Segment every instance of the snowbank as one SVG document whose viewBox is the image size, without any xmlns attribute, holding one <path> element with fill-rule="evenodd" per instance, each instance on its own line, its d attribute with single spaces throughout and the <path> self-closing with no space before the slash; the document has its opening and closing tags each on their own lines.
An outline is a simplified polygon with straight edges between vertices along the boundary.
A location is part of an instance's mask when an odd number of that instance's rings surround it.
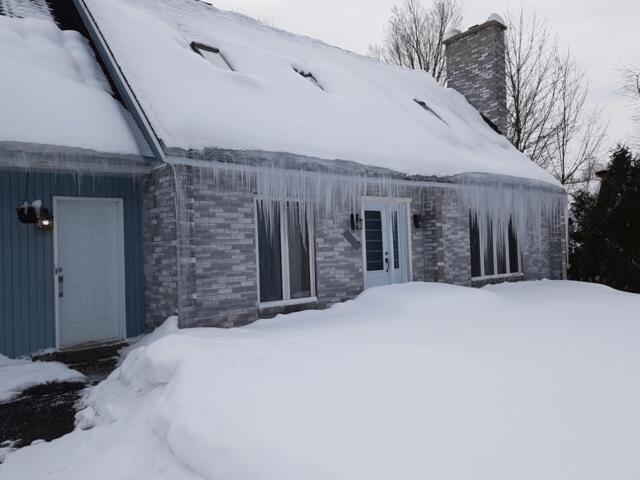
<svg viewBox="0 0 640 480">
<path fill-rule="evenodd" d="M 119 369 L 89 393 L 83 418 L 85 431 L 80 430 L 51 443 L 28 447 L 10 455 L 0 469 L 0 477 L 39 479 L 247 479 L 446 479 L 527 480 L 576 478 L 634 480 L 640 475 L 640 456 L 636 455 L 640 421 L 636 408 L 640 402 L 640 296 L 620 293 L 601 286 L 546 281 L 491 287 L 479 290 L 436 284 L 412 284 L 368 290 L 359 299 L 322 311 L 301 312 L 233 330 L 202 329 L 178 331 L 131 352 Z"/>
<path fill-rule="evenodd" d="M 205 3 L 191 0 L 85 0 L 87 5 L 156 132 L 166 146 L 200 150 L 208 147 L 290 153 L 326 159 L 349 160 L 410 174 L 429 175 L 450 175 L 473 172 L 515 176 L 555 183 L 552 177 L 519 153 L 504 137 L 497 135 L 458 92 L 440 86 L 426 73 L 391 66 L 325 44 L 319 41 L 271 28 L 245 16 L 217 9 Z M 191 41 L 219 49 L 234 71 L 222 67 L 222 59 L 208 61 L 190 48 Z M 317 84 L 297 72 L 314 76 Z"/>
<path fill-rule="evenodd" d="M 103 152 L 127 154 L 141 154 L 128 122 L 128 114 L 112 96 L 110 87 L 100 68 L 86 39 L 76 31 L 61 31 L 53 21 L 40 18 L 12 18 L 0 16 L 0 141 L 13 141 L 92 149 Z"/>
<path fill-rule="evenodd" d="M 0 402 L 7 401 L 25 389 L 36 385 L 49 382 L 62 381 L 82 380 L 85 377 L 80 373 L 71 369 L 60 363 L 54 362 L 34 362 L 24 359 L 10 359 L 0 354 Z"/>
</svg>

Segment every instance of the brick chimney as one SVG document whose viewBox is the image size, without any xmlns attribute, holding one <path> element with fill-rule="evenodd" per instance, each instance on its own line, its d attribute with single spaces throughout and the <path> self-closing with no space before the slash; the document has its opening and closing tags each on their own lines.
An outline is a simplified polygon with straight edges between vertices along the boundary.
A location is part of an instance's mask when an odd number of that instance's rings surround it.
<svg viewBox="0 0 640 480">
<path fill-rule="evenodd" d="M 504 20 L 497 14 L 492 14 L 485 23 L 471 27 L 465 32 L 455 31 L 448 33 L 444 41 L 446 56 L 446 64 L 448 80 L 448 86 L 463 94 L 472 105 L 502 133 L 506 132 L 507 117 L 506 98 L 505 34 L 506 26 Z"/>
</svg>

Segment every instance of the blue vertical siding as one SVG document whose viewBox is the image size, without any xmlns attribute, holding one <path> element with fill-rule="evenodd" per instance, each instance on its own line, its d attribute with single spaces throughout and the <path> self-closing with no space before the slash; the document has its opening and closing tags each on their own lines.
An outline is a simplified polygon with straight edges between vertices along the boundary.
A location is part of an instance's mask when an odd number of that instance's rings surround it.
<svg viewBox="0 0 640 480">
<path fill-rule="evenodd" d="M 42 232 L 34 225 L 19 224 L 15 208 L 24 201 L 27 173 L 23 171 L 0 171 L 0 353 L 12 357 L 28 354 L 35 351 L 55 346 L 55 326 L 53 268 L 53 232 Z M 132 337 L 144 333 L 144 290 L 141 195 L 137 180 L 131 177 L 78 175 L 58 173 L 30 172 L 28 201 L 40 199 L 54 216 L 53 196 L 72 196 L 122 198 L 124 202 L 125 265 L 127 330 L 127 336 Z"/>
</svg>

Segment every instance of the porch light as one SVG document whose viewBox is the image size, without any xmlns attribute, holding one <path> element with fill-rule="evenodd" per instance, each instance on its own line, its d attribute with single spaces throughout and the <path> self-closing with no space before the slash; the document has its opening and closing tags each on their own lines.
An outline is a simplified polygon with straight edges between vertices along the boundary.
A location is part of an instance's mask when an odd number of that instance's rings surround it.
<svg viewBox="0 0 640 480">
<path fill-rule="evenodd" d="M 413 224 L 416 229 L 419 229 L 421 226 L 422 219 L 422 215 L 420 214 L 414 214 L 413 217 Z"/>
<path fill-rule="evenodd" d="M 27 224 L 33 224 L 37 223 L 38 219 L 38 215 L 36 210 L 34 206 L 29 203 L 25 201 L 23 204 L 17 207 L 17 213 L 20 223 Z"/>
<path fill-rule="evenodd" d="M 354 214 L 352 213 L 350 217 L 351 230 L 354 231 L 359 230 L 357 231 L 362 230 L 362 220 L 359 214 Z"/>
<path fill-rule="evenodd" d="M 49 213 L 48 208 L 43 208 L 40 210 L 40 214 L 37 221 L 38 227 L 41 231 L 49 231 L 53 229 L 53 217 Z"/>
</svg>

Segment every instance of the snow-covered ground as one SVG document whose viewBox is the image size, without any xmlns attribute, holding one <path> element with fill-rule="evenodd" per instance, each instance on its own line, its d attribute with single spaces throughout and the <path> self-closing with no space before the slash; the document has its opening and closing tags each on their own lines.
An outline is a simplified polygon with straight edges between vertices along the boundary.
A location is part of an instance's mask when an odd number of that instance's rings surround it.
<svg viewBox="0 0 640 480">
<path fill-rule="evenodd" d="M 0 402 L 6 401 L 17 395 L 23 390 L 32 386 L 45 383 L 58 381 L 62 382 L 67 381 L 80 380 L 84 379 L 84 375 L 65 366 L 64 364 L 56 362 L 35 362 L 25 359 L 10 359 L 0 354 Z"/>
<path fill-rule="evenodd" d="M 439 284 L 410 284 L 368 290 L 356 300 L 322 311 L 310 311 L 280 317 L 235 330 L 206 329 L 179 331 L 169 326 L 151 342 L 131 351 L 119 369 L 87 395 L 87 408 L 79 418 L 82 428 L 54 442 L 27 447 L 9 455 L 0 469 L 0 478 L 59 479 L 287 479 L 536 479 L 640 479 L 640 457 L 636 443 L 640 435 L 640 297 L 593 285 L 545 281 L 494 286 L 478 290 Z"/>
</svg>

